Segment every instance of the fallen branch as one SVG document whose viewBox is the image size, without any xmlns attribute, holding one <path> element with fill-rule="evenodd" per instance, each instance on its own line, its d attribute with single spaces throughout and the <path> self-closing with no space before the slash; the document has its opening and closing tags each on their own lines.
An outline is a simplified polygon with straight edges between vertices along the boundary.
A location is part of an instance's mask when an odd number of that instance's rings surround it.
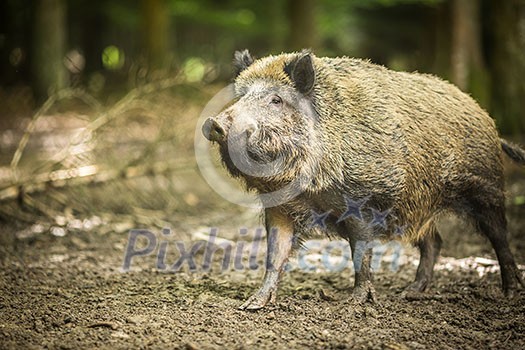
<svg viewBox="0 0 525 350">
<path fill-rule="evenodd" d="M 160 175 L 179 170 L 191 168 L 194 164 L 189 161 L 183 162 L 171 163 L 164 161 L 161 161 L 151 164 L 132 166 L 127 167 L 121 170 L 115 169 L 107 169 L 101 170 L 101 167 L 97 165 L 90 165 L 74 168 L 57 170 L 49 173 L 39 174 L 26 182 L 16 185 L 12 185 L 0 190 L 0 202 L 9 200 L 18 199 L 24 202 L 24 196 L 43 192 L 50 188 L 59 188 L 69 186 L 76 186 L 90 183 L 93 184 L 102 183 L 118 179 L 128 179 L 148 175 Z"/>
</svg>

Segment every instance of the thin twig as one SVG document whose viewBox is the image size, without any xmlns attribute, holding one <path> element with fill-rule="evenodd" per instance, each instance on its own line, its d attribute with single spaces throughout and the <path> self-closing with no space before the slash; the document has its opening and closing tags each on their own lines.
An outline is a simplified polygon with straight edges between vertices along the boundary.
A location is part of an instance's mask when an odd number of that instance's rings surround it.
<svg viewBox="0 0 525 350">
<path fill-rule="evenodd" d="M 98 328 L 103 327 L 110 328 L 113 330 L 114 330 L 118 329 L 118 324 L 112 322 L 108 322 L 102 321 L 103 322 L 98 322 L 87 325 L 87 328 Z"/>
<path fill-rule="evenodd" d="M 18 165 L 31 135 L 34 131 L 37 121 L 58 101 L 68 98 L 78 98 L 80 99 L 93 108 L 98 110 L 101 106 L 99 102 L 85 91 L 77 89 L 64 89 L 55 94 L 51 95 L 34 115 L 31 121 L 28 125 L 16 150 L 11 161 L 10 166 L 12 175 L 13 183 L 18 183 L 19 179 Z"/>
</svg>

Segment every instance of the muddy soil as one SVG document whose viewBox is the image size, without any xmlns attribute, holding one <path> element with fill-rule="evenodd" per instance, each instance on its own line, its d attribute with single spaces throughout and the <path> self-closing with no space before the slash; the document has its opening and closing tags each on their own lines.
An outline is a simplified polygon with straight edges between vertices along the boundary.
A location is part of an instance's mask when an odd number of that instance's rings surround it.
<svg viewBox="0 0 525 350">
<path fill-rule="evenodd" d="M 455 220 L 451 219 L 442 223 L 446 231 L 444 252 L 429 292 L 406 299 L 401 292 L 414 277 L 418 256 L 414 249 L 405 246 L 402 262 L 396 272 L 383 263 L 374 277 L 379 302 L 356 305 L 350 297 L 353 280 L 351 267 L 336 273 L 320 269 L 308 272 L 297 268 L 284 275 L 277 303 L 260 311 L 248 312 L 236 309 L 258 288 L 263 272 L 261 268 L 249 270 L 244 256 L 244 270 L 234 270 L 233 262 L 227 270 L 221 272 L 222 256 L 217 255 L 209 271 L 201 271 L 202 252 L 196 254 L 197 272 L 189 272 L 186 260 L 179 272 L 167 272 L 158 267 L 158 249 L 149 256 L 135 256 L 128 272 L 122 270 L 128 242 L 128 233 L 88 231 L 79 230 L 60 237 L 49 232 L 27 235 L 27 228 L 6 222 L 1 228 L 0 313 L 0 349 L 163 349 L 167 348 L 200 349 L 230 348 L 243 349 L 317 348 L 346 349 L 515 349 L 525 348 L 525 290 L 521 289 L 513 299 L 504 298 L 500 290 L 500 278 L 489 243 Z M 509 210 L 512 248 L 520 265 L 525 264 L 525 206 L 511 204 Z M 223 216 L 218 222 L 226 242 L 234 242 L 240 238 L 236 229 L 250 215 L 215 213 Z M 189 243 L 201 239 L 194 232 L 202 214 L 184 221 L 190 225 L 172 227 L 172 239 Z M 162 262 L 172 264 L 178 259 L 173 243 L 169 241 L 167 253 Z M 134 247 L 138 250 L 149 242 L 143 240 Z M 517 185 L 512 188 L 522 194 L 523 186 Z M 159 244 L 163 234 L 155 232 Z M 261 267 L 261 253 L 257 261 Z M 251 224 L 258 225 L 252 217 Z"/>
</svg>

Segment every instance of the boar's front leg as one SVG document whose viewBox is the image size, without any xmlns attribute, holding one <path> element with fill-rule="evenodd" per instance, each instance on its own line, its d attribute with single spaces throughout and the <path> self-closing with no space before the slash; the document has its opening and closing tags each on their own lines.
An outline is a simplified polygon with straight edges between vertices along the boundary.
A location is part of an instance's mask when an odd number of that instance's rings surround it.
<svg viewBox="0 0 525 350">
<path fill-rule="evenodd" d="M 276 299 L 278 284 L 286 263 L 292 250 L 293 240 L 293 221 L 285 214 L 280 212 L 279 208 L 267 208 L 265 211 L 265 221 L 267 233 L 267 250 L 266 269 L 262 287 L 243 304 L 239 307 L 243 310 L 253 310 L 260 309 L 269 303 L 274 303 Z"/>
<path fill-rule="evenodd" d="M 366 240 L 360 240 L 355 236 L 351 236 L 349 240 L 351 248 L 353 263 L 354 264 L 355 278 L 354 288 L 352 294 L 353 300 L 359 303 L 363 303 L 367 301 L 376 302 L 376 295 L 375 290 L 372 284 L 371 258 L 372 256 L 372 244 Z"/>
</svg>

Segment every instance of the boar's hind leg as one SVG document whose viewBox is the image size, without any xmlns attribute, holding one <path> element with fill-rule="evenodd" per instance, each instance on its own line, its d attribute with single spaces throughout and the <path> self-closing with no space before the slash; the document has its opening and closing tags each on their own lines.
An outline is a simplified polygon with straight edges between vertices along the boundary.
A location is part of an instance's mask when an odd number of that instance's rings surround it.
<svg viewBox="0 0 525 350">
<path fill-rule="evenodd" d="M 358 302 L 361 303 L 368 301 L 376 302 L 376 295 L 375 290 L 372 284 L 372 273 L 370 268 L 372 252 L 372 247 L 367 241 L 359 240 L 355 237 L 350 237 L 349 241 L 350 243 L 355 274 L 355 279 L 354 288 L 352 294 L 353 299 Z"/>
<path fill-rule="evenodd" d="M 478 229 L 489 239 L 497 256 L 500 267 L 502 282 L 502 288 L 505 295 L 511 297 L 517 288 L 519 282 L 523 287 L 524 284 L 521 273 L 517 267 L 512 254 L 510 250 L 506 236 L 506 228 L 507 224 L 505 216 L 505 210 L 503 205 L 497 207 L 489 208 L 478 213 L 475 218 Z"/>
<path fill-rule="evenodd" d="M 284 214 L 280 212 L 278 208 L 269 208 L 265 210 L 265 216 L 267 235 L 267 250 L 266 269 L 262 287 L 245 302 L 239 309 L 244 310 L 255 310 L 260 309 L 269 303 L 275 302 L 279 280 L 292 249 L 293 241 L 293 221 Z"/>
<path fill-rule="evenodd" d="M 428 286 L 432 280 L 434 267 L 439 255 L 441 249 L 442 241 L 441 237 L 434 223 L 432 223 L 429 229 L 417 243 L 420 253 L 420 259 L 416 275 L 415 281 L 407 287 L 406 292 L 410 291 L 423 292 Z"/>
</svg>

